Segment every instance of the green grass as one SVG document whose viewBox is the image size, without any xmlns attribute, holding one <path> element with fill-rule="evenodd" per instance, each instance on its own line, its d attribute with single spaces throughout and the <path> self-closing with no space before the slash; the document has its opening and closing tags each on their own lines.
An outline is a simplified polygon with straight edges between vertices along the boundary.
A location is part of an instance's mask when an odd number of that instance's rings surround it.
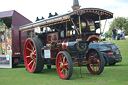
<svg viewBox="0 0 128 85">
<path fill-rule="evenodd" d="M 81 78 L 80 72 L 80 68 L 78 67 L 74 67 L 74 71 L 72 76 L 70 80 L 64 80 L 60 79 L 56 71 L 56 70 L 55 66 L 52 66 L 52 69 L 46 69 L 46 66 L 44 69 L 41 73 L 35 73 L 35 74 L 27 72 L 24 66 L 25 65 L 20 65 L 16 68 L 10 69 L 0 69 L 0 85 L 100 85 L 127 85 L 128 83 L 128 50 L 128 40 L 124 40 L 116 41 L 116 40 L 111 42 L 115 43 L 120 49 L 121 51 L 121 53 L 123 60 L 121 63 L 117 63 L 115 66 L 106 66 L 104 69 L 103 73 L 100 75 L 93 75 L 89 73 L 86 67 L 82 67 L 82 76 Z"/>
</svg>

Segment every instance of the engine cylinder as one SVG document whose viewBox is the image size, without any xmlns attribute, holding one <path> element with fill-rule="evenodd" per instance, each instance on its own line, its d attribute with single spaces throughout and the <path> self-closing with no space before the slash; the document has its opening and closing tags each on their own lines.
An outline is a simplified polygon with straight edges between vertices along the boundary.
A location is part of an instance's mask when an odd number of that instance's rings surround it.
<svg viewBox="0 0 128 85">
<path fill-rule="evenodd" d="M 69 39 L 64 39 L 66 40 L 62 40 L 61 45 L 61 50 L 66 51 L 67 51 L 71 54 L 74 55 L 85 54 L 86 51 L 88 47 L 88 42 L 86 41 L 72 41 Z"/>
</svg>

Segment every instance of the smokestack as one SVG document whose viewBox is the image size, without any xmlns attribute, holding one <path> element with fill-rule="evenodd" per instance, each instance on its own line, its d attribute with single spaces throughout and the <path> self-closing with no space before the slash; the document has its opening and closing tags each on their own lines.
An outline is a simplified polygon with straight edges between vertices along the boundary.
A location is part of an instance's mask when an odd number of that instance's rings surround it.
<svg viewBox="0 0 128 85">
<path fill-rule="evenodd" d="M 75 10 L 79 9 L 81 6 L 79 6 L 79 1 L 77 0 L 73 0 L 73 4 L 72 9 Z"/>
</svg>

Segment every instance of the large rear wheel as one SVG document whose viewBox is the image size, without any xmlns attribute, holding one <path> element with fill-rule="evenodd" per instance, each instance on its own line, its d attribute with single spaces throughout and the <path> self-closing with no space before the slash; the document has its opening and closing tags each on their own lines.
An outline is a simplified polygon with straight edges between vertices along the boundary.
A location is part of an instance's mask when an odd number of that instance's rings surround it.
<svg viewBox="0 0 128 85">
<path fill-rule="evenodd" d="M 30 72 L 34 73 L 41 72 L 43 68 L 44 64 L 44 60 L 41 56 L 41 48 L 43 45 L 40 39 L 38 38 L 30 38 L 26 40 L 24 50 L 24 62 L 27 70 Z"/>
<path fill-rule="evenodd" d="M 60 51 L 57 56 L 56 61 L 56 67 L 59 77 L 66 80 L 69 79 L 70 79 L 71 75 L 72 77 L 73 69 L 72 61 L 71 57 L 68 52 L 64 51 Z"/>
<path fill-rule="evenodd" d="M 96 49 L 92 49 L 90 50 L 89 50 L 86 57 L 88 61 L 92 62 L 91 63 L 87 65 L 87 67 L 88 69 L 91 74 L 96 74 L 97 75 L 101 74 L 104 68 L 104 59 L 101 53 Z"/>
</svg>

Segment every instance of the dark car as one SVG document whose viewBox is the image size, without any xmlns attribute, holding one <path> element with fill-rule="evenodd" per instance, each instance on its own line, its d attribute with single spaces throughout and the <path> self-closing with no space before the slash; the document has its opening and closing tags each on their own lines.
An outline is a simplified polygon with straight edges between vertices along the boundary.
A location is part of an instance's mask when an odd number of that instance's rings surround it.
<svg viewBox="0 0 128 85">
<path fill-rule="evenodd" d="M 113 43 L 90 43 L 89 46 L 89 48 L 96 48 L 101 51 L 101 52 L 103 55 L 105 61 L 105 65 L 114 65 L 118 62 L 121 62 L 122 61 L 122 57 L 120 53 L 120 49 Z"/>
</svg>

